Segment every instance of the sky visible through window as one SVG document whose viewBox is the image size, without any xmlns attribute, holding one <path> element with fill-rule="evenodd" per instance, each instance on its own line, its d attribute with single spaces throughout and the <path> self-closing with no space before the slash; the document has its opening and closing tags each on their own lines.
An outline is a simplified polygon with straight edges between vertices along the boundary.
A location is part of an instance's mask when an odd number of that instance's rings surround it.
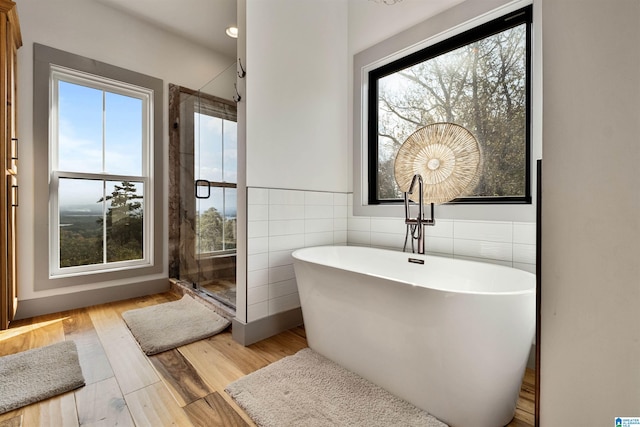
<svg viewBox="0 0 640 427">
<path fill-rule="evenodd" d="M 142 258 L 144 181 L 146 172 L 144 165 L 144 110 L 143 99 L 68 81 L 58 80 L 57 115 L 57 159 L 52 166 L 58 173 L 58 217 L 60 228 L 60 266 L 65 267 Z M 194 134 L 194 178 L 212 183 L 198 188 L 200 197 L 195 200 L 200 234 L 210 237 L 210 244 L 204 245 L 206 251 L 229 250 L 235 248 L 235 221 L 237 214 L 237 189 L 219 185 L 223 183 L 237 184 L 237 123 L 196 112 Z M 96 252 L 88 257 L 83 255 L 92 251 Z"/>
<path fill-rule="evenodd" d="M 57 170 L 68 172 L 83 172 L 141 176 L 143 171 L 142 147 L 143 103 L 141 99 L 105 91 L 59 80 L 58 113 L 58 163 Z M 103 206 L 97 201 L 103 196 L 101 181 L 82 180 L 74 179 L 59 187 L 60 210 L 101 212 Z M 113 185 L 108 185 L 106 189 L 107 195 L 112 191 Z"/>
<path fill-rule="evenodd" d="M 236 122 L 231 121 L 205 114 L 195 113 L 194 117 L 195 123 L 194 164 L 195 179 L 216 182 L 237 183 L 237 126 Z M 197 198 L 197 209 L 200 214 L 213 207 L 226 218 L 235 218 L 237 214 L 237 190 L 232 188 L 218 188 L 210 187 L 210 198 Z M 199 195 L 206 196 L 207 190 L 200 188 Z"/>
</svg>

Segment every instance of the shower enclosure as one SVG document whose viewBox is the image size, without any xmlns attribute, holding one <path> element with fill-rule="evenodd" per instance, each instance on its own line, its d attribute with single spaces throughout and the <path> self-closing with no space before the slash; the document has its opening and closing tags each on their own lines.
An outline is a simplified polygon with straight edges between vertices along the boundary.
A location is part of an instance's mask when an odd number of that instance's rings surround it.
<svg viewBox="0 0 640 427">
<path fill-rule="evenodd" d="M 236 284 L 237 126 L 236 103 L 232 100 L 235 77 L 235 67 L 231 66 L 200 90 L 194 90 L 170 84 L 170 151 L 169 155 L 170 185 L 169 221 L 170 225 L 170 250 L 169 259 L 170 277 L 233 310 L 236 303 Z"/>
</svg>

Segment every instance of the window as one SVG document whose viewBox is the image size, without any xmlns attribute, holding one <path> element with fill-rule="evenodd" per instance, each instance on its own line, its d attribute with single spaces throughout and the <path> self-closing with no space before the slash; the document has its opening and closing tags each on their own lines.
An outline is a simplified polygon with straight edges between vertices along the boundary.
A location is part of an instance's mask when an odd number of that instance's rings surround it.
<svg viewBox="0 0 640 427">
<path fill-rule="evenodd" d="M 117 281 L 121 284 L 136 283 L 141 287 L 156 286 L 164 267 L 162 258 L 164 229 L 163 220 L 163 121 L 162 117 L 163 83 L 160 79 L 34 43 L 34 236 L 34 290 Z"/>
<path fill-rule="evenodd" d="M 400 202 L 402 195 L 395 181 L 393 164 L 398 150 L 407 137 L 423 126 L 438 122 L 453 122 L 470 130 L 477 138 L 483 154 L 482 175 L 476 187 L 468 189 L 466 194 L 452 202 L 457 203 L 531 203 L 530 174 L 531 155 L 530 120 L 531 33 L 532 13 L 529 6 L 371 70 L 368 75 L 368 204 L 379 204 Z"/>
<path fill-rule="evenodd" d="M 154 93 L 147 89 L 56 66 L 51 66 L 51 126 L 50 130 L 51 164 L 51 210 L 50 214 L 52 253 L 56 255 L 50 259 L 52 275 L 68 274 L 149 263 L 150 215 L 146 215 L 150 182 L 149 153 L 151 146 L 151 107 Z"/>
<path fill-rule="evenodd" d="M 237 189 L 237 124 L 228 114 L 216 114 L 216 108 L 206 108 L 205 104 L 214 103 L 201 98 L 199 111 L 194 112 L 194 169 L 196 192 L 196 254 L 201 255 L 217 255 L 235 253 L 236 245 Z M 217 116 L 229 116 L 225 118 Z"/>
</svg>

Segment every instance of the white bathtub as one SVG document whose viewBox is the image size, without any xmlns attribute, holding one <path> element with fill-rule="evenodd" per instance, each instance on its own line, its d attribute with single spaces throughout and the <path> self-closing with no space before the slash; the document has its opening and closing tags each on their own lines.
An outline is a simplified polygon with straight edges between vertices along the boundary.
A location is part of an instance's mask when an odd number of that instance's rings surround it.
<svg viewBox="0 0 640 427">
<path fill-rule="evenodd" d="M 535 276 L 525 271 L 483 263 L 360 247 L 328 246 L 301 249 L 292 253 L 308 343 L 313 350 L 421 408 L 453 427 L 503 427 L 512 419 L 535 330 Z M 424 264 L 409 263 L 408 258 L 423 260 Z"/>
</svg>

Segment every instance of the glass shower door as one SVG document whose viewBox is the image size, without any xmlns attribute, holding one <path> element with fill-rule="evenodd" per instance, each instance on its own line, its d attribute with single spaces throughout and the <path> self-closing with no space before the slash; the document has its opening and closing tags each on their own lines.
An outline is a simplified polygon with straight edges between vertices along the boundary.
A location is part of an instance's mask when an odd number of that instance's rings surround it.
<svg viewBox="0 0 640 427">
<path fill-rule="evenodd" d="M 169 157 L 169 274 L 179 285 L 195 289 L 204 296 L 210 296 L 228 307 L 231 314 L 235 308 L 236 273 L 237 183 L 237 115 L 236 102 L 230 100 L 234 95 L 227 90 L 236 80 L 235 64 L 233 64 L 198 91 L 170 84 L 169 113 L 171 119 Z"/>
<path fill-rule="evenodd" d="M 217 110 L 209 103 L 201 99 L 193 117 L 194 129 L 194 154 L 193 159 L 195 206 L 195 253 L 198 263 L 198 278 L 194 286 L 228 306 L 235 308 L 236 283 L 235 276 L 236 254 L 237 200 L 237 126 L 233 116 L 222 114 L 216 114 Z"/>
</svg>

